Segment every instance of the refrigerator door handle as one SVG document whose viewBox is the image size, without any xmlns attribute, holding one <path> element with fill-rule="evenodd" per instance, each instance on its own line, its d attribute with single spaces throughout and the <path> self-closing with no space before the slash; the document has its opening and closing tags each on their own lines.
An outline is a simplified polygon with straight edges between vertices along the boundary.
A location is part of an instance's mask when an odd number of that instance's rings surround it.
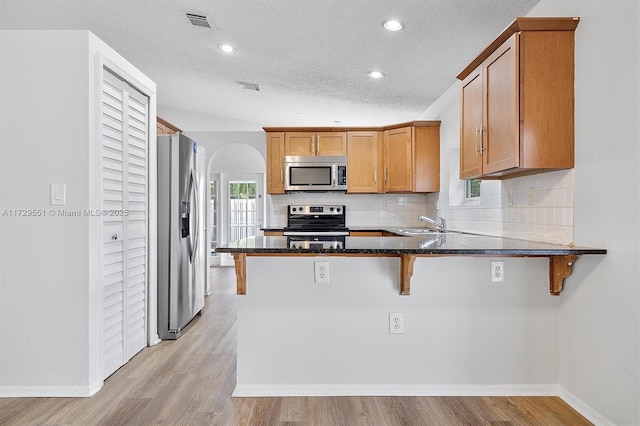
<svg viewBox="0 0 640 426">
<path fill-rule="evenodd" d="M 193 172 L 191 172 L 189 178 L 187 190 L 187 197 L 189 208 L 189 212 L 187 218 L 188 236 L 187 245 L 188 251 L 189 263 L 193 262 L 194 253 L 193 240 L 193 229 L 192 225 L 193 217 L 195 212 L 193 208 L 193 200 L 194 190 L 193 186 L 194 182 Z"/>
<path fill-rule="evenodd" d="M 200 228 L 200 213 L 199 196 L 200 192 L 198 182 L 192 171 L 191 175 L 193 196 L 194 204 L 194 212 L 195 220 L 194 229 L 192 233 L 193 237 L 192 256 L 194 258 L 198 251 Z"/>
</svg>

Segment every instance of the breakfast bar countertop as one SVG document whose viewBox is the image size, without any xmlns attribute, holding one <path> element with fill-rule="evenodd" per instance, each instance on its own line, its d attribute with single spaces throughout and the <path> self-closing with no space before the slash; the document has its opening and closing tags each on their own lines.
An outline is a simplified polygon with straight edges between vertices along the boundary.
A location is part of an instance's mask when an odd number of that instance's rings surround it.
<svg viewBox="0 0 640 426">
<path fill-rule="evenodd" d="M 607 254 L 606 249 L 573 246 L 475 234 L 455 232 L 433 233 L 417 236 L 379 237 L 346 237 L 344 247 L 332 247 L 326 248 L 311 246 L 307 248 L 289 248 L 286 237 L 251 237 L 228 244 L 222 247 L 216 248 L 217 252 L 225 253 L 264 254 L 309 254 L 378 255 L 469 255 L 518 256 L 551 256 L 566 255 Z"/>
<path fill-rule="evenodd" d="M 456 256 L 545 257 L 549 257 L 549 290 L 552 295 L 559 295 L 562 291 L 564 279 L 570 275 L 573 263 L 582 255 L 607 254 L 606 249 L 581 247 L 466 233 L 448 231 L 429 233 L 413 236 L 345 237 L 343 245 L 328 246 L 311 244 L 306 247 L 290 247 L 288 238 L 283 236 L 269 237 L 251 237 L 237 241 L 216 249 L 217 253 L 233 253 L 236 270 L 238 294 L 246 294 L 246 263 L 249 256 L 391 256 L 400 258 L 400 294 L 407 296 L 410 292 L 410 286 L 414 263 L 418 257 Z"/>
</svg>

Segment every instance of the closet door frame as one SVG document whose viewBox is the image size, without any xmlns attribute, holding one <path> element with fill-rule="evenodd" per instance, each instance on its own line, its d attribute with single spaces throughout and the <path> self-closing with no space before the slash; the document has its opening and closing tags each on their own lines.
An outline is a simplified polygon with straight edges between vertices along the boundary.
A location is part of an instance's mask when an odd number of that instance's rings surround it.
<svg viewBox="0 0 640 426">
<path fill-rule="evenodd" d="M 102 203 L 102 149 L 102 86 L 105 72 L 114 73 L 149 99 L 148 112 L 147 185 L 147 267 L 146 294 L 147 330 L 146 343 L 148 347 L 160 342 L 157 332 L 157 184 L 157 161 L 155 116 L 157 116 L 156 105 L 156 88 L 153 82 L 135 77 L 141 73 L 129 63 L 119 61 L 115 62 L 99 51 L 96 56 L 89 80 L 92 84 L 93 95 L 89 100 L 90 116 L 95 117 L 90 126 L 90 141 L 88 150 L 89 184 L 89 209 L 98 210 Z M 104 381 L 103 366 L 103 298 L 102 288 L 103 266 L 102 228 L 100 217 L 92 216 L 89 220 L 89 245 L 90 253 L 89 276 L 89 322 L 90 326 L 89 349 L 89 368 L 91 376 L 95 378 L 92 382 L 92 392 L 98 390 Z"/>
</svg>

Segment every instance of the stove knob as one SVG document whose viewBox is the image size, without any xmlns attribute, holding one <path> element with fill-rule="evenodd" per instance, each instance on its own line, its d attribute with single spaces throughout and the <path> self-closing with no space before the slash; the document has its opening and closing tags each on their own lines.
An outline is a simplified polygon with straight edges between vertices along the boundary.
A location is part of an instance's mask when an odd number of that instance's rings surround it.
<svg viewBox="0 0 640 426">
<path fill-rule="evenodd" d="M 332 213 L 334 211 L 334 207 L 330 207 L 329 209 Z"/>
<path fill-rule="evenodd" d="M 296 211 L 296 207 L 292 207 L 292 211 L 295 212 Z"/>
<path fill-rule="evenodd" d="M 342 209 L 338 207 L 336 211 L 337 211 L 339 214 L 341 210 Z"/>
</svg>

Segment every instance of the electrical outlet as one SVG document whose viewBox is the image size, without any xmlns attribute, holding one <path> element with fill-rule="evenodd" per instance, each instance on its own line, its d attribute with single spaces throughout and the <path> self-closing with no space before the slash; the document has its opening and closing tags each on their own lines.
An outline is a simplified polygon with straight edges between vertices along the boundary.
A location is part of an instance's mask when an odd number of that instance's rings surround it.
<svg viewBox="0 0 640 426">
<path fill-rule="evenodd" d="M 400 334 L 404 333 L 404 322 L 403 313 L 389 313 L 389 334 Z"/>
<path fill-rule="evenodd" d="M 314 280 L 316 283 L 321 282 L 329 282 L 329 266 L 328 261 L 315 261 L 314 264 Z"/>
<path fill-rule="evenodd" d="M 503 282 L 504 280 L 504 262 L 502 261 L 491 261 L 491 282 Z"/>
<path fill-rule="evenodd" d="M 383 208 L 384 210 L 388 210 L 389 208 L 389 203 L 388 201 L 384 201 L 383 204 Z"/>
<path fill-rule="evenodd" d="M 535 196 L 536 192 L 536 188 L 534 187 L 530 187 L 528 190 L 528 202 L 527 200 L 528 205 L 535 205 L 535 201 L 536 197 Z"/>
</svg>

